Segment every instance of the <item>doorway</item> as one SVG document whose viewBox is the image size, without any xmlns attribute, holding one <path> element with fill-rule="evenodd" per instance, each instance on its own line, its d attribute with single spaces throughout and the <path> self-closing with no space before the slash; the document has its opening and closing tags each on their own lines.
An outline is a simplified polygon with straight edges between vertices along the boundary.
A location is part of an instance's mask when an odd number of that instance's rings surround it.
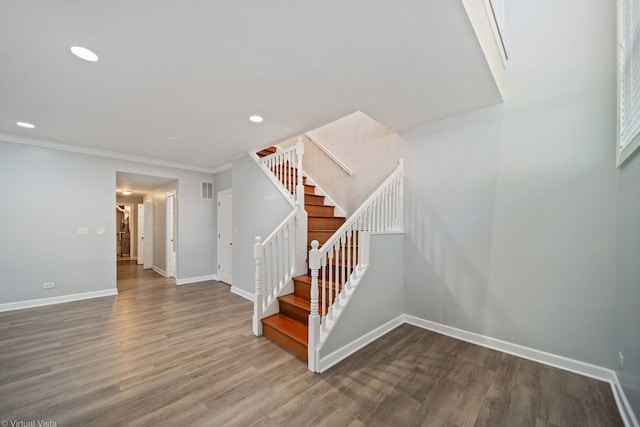
<svg viewBox="0 0 640 427">
<path fill-rule="evenodd" d="M 116 206 L 131 206 L 129 213 L 129 256 L 126 260 L 132 264 L 131 268 L 139 267 L 148 273 L 159 274 L 166 277 L 177 276 L 177 262 L 173 262 L 173 270 L 166 256 L 168 246 L 167 241 L 167 235 L 172 234 L 175 243 L 177 240 L 177 221 L 173 221 L 176 225 L 170 234 L 165 224 L 169 219 L 169 213 L 166 208 L 166 198 L 169 193 L 173 194 L 172 201 L 167 202 L 173 204 L 173 219 L 177 218 L 178 206 L 178 180 L 174 178 L 146 175 L 120 171 L 116 171 Z M 120 231 L 121 221 L 116 221 L 116 240 Z M 122 267 L 123 262 L 119 262 L 118 267 Z M 177 261 L 177 253 L 173 258 Z M 118 260 L 123 259 L 116 256 Z"/>
<path fill-rule="evenodd" d="M 177 211 L 176 192 L 171 192 L 166 194 L 167 230 L 166 234 L 167 238 L 166 246 L 167 250 L 166 257 L 167 272 L 169 277 L 177 278 Z"/>
<path fill-rule="evenodd" d="M 218 280 L 231 285 L 232 283 L 232 247 L 233 241 L 232 218 L 232 189 L 218 192 Z"/>
<path fill-rule="evenodd" d="M 115 207 L 116 221 L 116 254 L 118 261 L 129 260 L 136 260 L 136 243 L 132 240 L 132 236 L 135 236 L 136 223 L 136 219 L 134 215 L 134 205 L 130 203 L 117 203 Z"/>
</svg>

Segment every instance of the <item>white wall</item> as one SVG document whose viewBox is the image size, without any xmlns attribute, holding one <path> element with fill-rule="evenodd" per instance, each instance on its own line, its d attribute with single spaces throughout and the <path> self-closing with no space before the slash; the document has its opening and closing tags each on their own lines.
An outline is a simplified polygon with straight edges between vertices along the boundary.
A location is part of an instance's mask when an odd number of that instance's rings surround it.
<svg viewBox="0 0 640 427">
<path fill-rule="evenodd" d="M 617 300 L 616 305 L 616 325 L 617 329 L 615 349 L 623 353 L 624 357 L 624 367 L 617 369 L 618 377 L 633 408 L 637 418 L 640 417 L 640 260 L 640 154 L 636 153 L 632 158 L 628 159 L 620 170 L 619 185 L 618 218 L 618 283 L 616 291 Z"/>
<path fill-rule="evenodd" d="M 516 1 L 508 3 L 507 14 L 510 59 L 505 74 L 506 103 L 422 127 L 403 135 L 409 145 L 408 164 L 406 265 L 406 313 L 433 321 L 575 359 L 607 367 L 615 365 L 616 201 L 615 139 L 616 48 L 615 2 L 542 0 L 534 2 Z"/>
<path fill-rule="evenodd" d="M 178 267 L 180 278 L 198 277 L 215 274 L 215 211 L 213 201 L 200 200 L 200 181 L 214 179 L 213 175 L 176 169 L 4 142 L 0 141 L 0 179 L 3 183 L 4 208 L 0 214 L 0 266 L 3 272 L 3 279 L 0 283 L 0 304 L 96 291 L 116 289 L 116 263 L 114 206 L 116 202 L 116 171 L 175 178 L 179 181 L 178 191 L 180 195 L 179 242 L 180 259 Z M 89 227 L 89 236 L 77 236 L 78 227 Z M 52 289 L 42 289 L 42 282 L 54 281 L 57 286 Z M 106 227 L 107 236 L 97 236 L 97 227 Z"/>
<path fill-rule="evenodd" d="M 356 112 L 343 118 L 311 131 L 313 135 L 351 169 L 355 173 L 351 177 L 314 144 L 309 141 L 305 142 L 305 154 L 303 158 L 304 171 L 350 216 L 396 167 L 399 159 L 403 157 L 405 144 L 395 132 L 360 112 Z"/>
<path fill-rule="evenodd" d="M 253 255 L 253 247 L 255 236 L 261 236 L 264 240 L 293 210 L 282 194 L 247 154 L 233 161 L 232 171 L 233 211 L 232 225 L 233 229 L 232 266 L 233 286 L 252 295 L 255 291 L 255 261 Z"/>
</svg>

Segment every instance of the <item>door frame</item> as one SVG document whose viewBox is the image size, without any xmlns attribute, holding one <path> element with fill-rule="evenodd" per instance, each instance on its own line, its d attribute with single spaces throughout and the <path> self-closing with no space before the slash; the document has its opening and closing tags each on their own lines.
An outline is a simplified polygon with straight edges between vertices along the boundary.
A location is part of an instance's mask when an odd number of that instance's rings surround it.
<svg viewBox="0 0 640 427">
<path fill-rule="evenodd" d="M 144 221 L 144 250 L 143 269 L 153 269 L 154 247 L 154 205 L 152 200 L 146 200 L 144 203 L 144 214 L 145 212 Z"/>
<path fill-rule="evenodd" d="M 177 274 L 178 240 L 177 224 L 178 208 L 177 193 L 175 190 L 167 192 L 165 196 L 166 205 L 166 260 L 167 276 L 177 279 Z"/>
<path fill-rule="evenodd" d="M 136 242 L 137 240 L 136 254 L 137 264 L 142 265 L 144 261 L 144 202 L 137 204 L 137 225 Z M 142 220 L 140 219 L 142 215 Z"/>
<path fill-rule="evenodd" d="M 220 216 L 221 206 L 220 201 L 222 196 L 229 194 L 233 195 L 232 194 L 232 189 L 222 190 L 217 193 L 217 225 L 216 223 L 217 231 L 217 265 L 222 266 L 222 250 L 220 228 L 221 230 L 221 214 Z M 232 273 L 229 276 L 228 284 L 232 286 Z M 217 270 L 218 280 L 222 281 L 220 275 L 220 267 Z M 231 236 L 232 241 L 233 239 L 233 225 L 230 230 Z M 228 283 L 225 280 L 224 283 Z"/>
</svg>

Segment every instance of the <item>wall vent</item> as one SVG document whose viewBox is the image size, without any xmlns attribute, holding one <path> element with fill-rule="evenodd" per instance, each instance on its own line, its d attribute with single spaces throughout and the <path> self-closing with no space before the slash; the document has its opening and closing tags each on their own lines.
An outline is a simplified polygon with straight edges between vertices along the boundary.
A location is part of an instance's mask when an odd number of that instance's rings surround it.
<svg viewBox="0 0 640 427">
<path fill-rule="evenodd" d="M 201 199 L 206 200 L 213 200 L 213 182 L 208 182 L 202 181 L 201 184 Z"/>
</svg>

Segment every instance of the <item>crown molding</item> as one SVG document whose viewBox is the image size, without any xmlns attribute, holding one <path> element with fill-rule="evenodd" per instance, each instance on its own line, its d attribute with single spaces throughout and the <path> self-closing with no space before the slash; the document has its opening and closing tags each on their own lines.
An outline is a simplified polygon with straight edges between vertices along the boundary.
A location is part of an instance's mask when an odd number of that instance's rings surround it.
<svg viewBox="0 0 640 427">
<path fill-rule="evenodd" d="M 209 173 L 214 174 L 231 168 L 231 163 L 225 164 L 219 167 L 213 169 L 175 162 L 171 162 L 149 157 L 139 156 L 99 149 L 69 144 L 65 144 L 51 141 L 3 133 L 0 133 L 0 140 L 9 143 L 28 145 L 82 154 L 147 164 L 191 171 Z"/>
</svg>

